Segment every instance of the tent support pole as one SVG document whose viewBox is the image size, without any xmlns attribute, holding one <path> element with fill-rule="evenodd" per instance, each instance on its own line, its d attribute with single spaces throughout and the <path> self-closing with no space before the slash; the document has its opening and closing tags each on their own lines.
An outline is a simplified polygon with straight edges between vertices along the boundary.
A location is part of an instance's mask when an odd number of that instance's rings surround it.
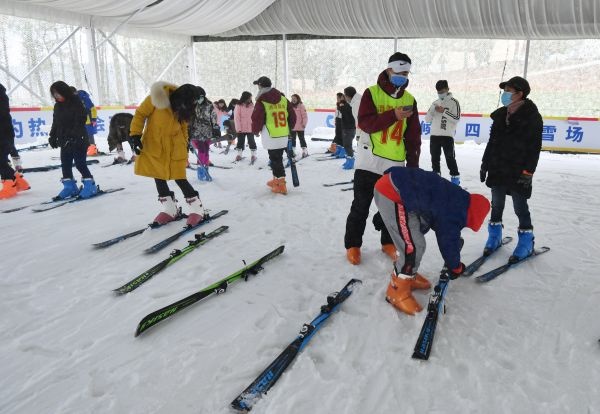
<svg viewBox="0 0 600 414">
<path fill-rule="evenodd" d="M 284 89 L 286 97 L 289 99 L 289 84 L 288 61 L 288 57 L 287 38 L 286 34 L 282 34 L 283 46 L 283 61 L 284 83 Z"/>
<path fill-rule="evenodd" d="M 525 56 L 524 69 L 524 73 L 523 77 L 526 79 L 527 78 L 528 66 L 529 57 L 530 47 L 530 39 L 527 39 L 526 44 Z"/>
</svg>

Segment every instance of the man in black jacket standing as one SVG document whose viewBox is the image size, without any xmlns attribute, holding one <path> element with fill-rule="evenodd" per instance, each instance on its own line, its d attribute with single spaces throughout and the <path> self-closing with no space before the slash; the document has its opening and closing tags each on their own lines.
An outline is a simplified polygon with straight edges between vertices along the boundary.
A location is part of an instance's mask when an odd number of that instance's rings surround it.
<svg viewBox="0 0 600 414">
<path fill-rule="evenodd" d="M 502 238 L 502 218 L 506 195 L 512 196 L 515 213 L 519 220 L 518 243 L 510 259 L 512 261 L 518 261 L 532 254 L 534 241 L 533 228 L 527 200 L 531 197 L 533 175 L 536 169 L 541 149 L 543 120 L 535 104 L 527 98 L 531 90 L 528 82 L 524 78 L 516 76 L 498 85 L 503 91 L 501 98 L 503 106 L 492 113 L 491 117 L 493 121 L 489 140 L 484 153 L 480 173 L 481 182 L 485 181 L 487 186 L 491 188 L 492 196 L 491 218 L 488 227 L 489 236 L 483 254 L 489 254 L 500 246 Z"/>
</svg>

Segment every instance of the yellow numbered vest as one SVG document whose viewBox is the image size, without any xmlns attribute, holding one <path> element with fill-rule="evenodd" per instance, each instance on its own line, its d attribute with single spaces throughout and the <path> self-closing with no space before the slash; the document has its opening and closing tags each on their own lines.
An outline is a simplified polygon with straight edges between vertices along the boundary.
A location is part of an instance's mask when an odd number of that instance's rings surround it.
<svg viewBox="0 0 600 414">
<path fill-rule="evenodd" d="M 406 151 L 404 141 L 404 133 L 407 127 L 406 119 L 396 122 L 386 129 L 370 134 L 372 146 L 372 153 L 377 156 L 394 161 L 406 161 Z M 414 101 L 414 97 L 405 90 L 401 98 L 393 98 L 383 91 L 379 85 L 368 87 L 378 114 L 385 112 L 398 107 L 409 106 L 413 107 Z"/>
<path fill-rule="evenodd" d="M 272 104 L 265 101 L 261 101 L 265 109 L 265 125 L 271 138 L 288 138 L 290 129 L 288 123 L 287 99 L 282 95 L 280 100 L 278 103 Z"/>
</svg>

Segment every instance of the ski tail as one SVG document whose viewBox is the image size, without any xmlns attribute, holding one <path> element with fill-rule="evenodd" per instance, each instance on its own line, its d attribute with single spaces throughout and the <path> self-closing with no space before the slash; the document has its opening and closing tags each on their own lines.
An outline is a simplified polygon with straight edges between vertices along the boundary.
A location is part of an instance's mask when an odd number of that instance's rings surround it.
<svg viewBox="0 0 600 414">
<path fill-rule="evenodd" d="M 114 238 L 101 242 L 92 244 L 96 248 L 103 248 L 111 246 L 117 243 L 127 239 L 138 235 L 144 233 L 142 232 L 146 231 L 147 227 L 143 228 Z"/>
<path fill-rule="evenodd" d="M 292 177 L 292 182 L 294 187 L 298 187 L 300 185 L 299 180 L 298 174 L 296 166 L 296 162 L 293 156 L 292 151 L 292 143 L 291 139 L 288 139 L 288 142 L 286 151 L 290 164 L 290 169 Z"/>
<path fill-rule="evenodd" d="M 312 337 L 320 328 L 323 324 L 351 294 L 355 285 L 363 282 L 357 279 L 352 279 L 337 293 L 327 297 L 327 304 L 322 306 L 320 312 L 314 320 L 308 324 L 304 324 L 297 338 L 287 346 L 281 354 L 237 397 L 230 403 L 234 409 L 242 411 L 250 411 L 254 405 L 277 381 L 294 360 L 300 351 L 305 347 Z"/>
<path fill-rule="evenodd" d="M 494 253 L 500 249 L 498 248 L 490 253 L 484 254 L 477 259 L 466 267 L 464 272 L 463 272 L 462 276 L 468 277 L 474 274 L 487 260 Z M 501 246 L 510 243 L 513 239 L 512 237 L 508 236 L 503 238 L 501 242 Z"/>
</svg>

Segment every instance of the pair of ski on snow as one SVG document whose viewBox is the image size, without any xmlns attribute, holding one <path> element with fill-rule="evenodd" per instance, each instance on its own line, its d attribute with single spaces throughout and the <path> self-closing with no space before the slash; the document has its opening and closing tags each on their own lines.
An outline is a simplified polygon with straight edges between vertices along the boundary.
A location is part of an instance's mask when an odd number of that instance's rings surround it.
<svg viewBox="0 0 600 414">
<path fill-rule="evenodd" d="M 82 198 L 77 196 L 64 199 L 53 198 L 52 200 L 47 201 L 36 204 L 31 204 L 19 207 L 9 209 L 1 211 L 1 213 L 10 213 L 23 210 L 30 207 L 39 206 L 31 210 L 36 213 L 47 211 L 69 204 L 93 199 L 99 196 L 116 192 L 124 190 L 124 188 L 101 189 L 98 187 L 97 193 L 91 197 L 87 198 Z"/>
<path fill-rule="evenodd" d="M 438 282 L 434 288 L 434 290 L 430 297 L 424 322 L 415 346 L 412 357 L 416 359 L 427 360 L 430 355 L 438 319 L 440 314 L 445 312 L 445 297 L 449 286 L 450 278 L 447 269 L 443 269 Z M 510 260 L 505 264 L 476 277 L 476 281 L 482 283 L 491 281 L 515 266 L 534 257 L 538 256 L 550 250 L 550 247 L 542 247 L 538 250 L 534 250 L 532 254 L 520 260 Z M 468 277 L 474 274 L 499 248 L 489 253 L 481 256 L 465 268 L 462 277 Z M 502 246 L 512 241 L 512 237 L 505 237 L 502 241 Z"/>
<path fill-rule="evenodd" d="M 250 411 L 254 405 L 278 380 L 318 330 L 322 327 L 325 322 L 351 294 L 354 286 L 362 281 L 352 278 L 340 291 L 327 297 L 327 303 L 322 306 L 317 316 L 309 323 L 303 325 L 298 335 L 270 365 L 243 391 L 231 403 L 232 408 L 242 411 Z M 262 270 L 265 263 L 280 255 L 284 250 L 284 246 L 280 246 L 273 251 L 226 277 L 182 299 L 146 315 L 138 324 L 135 334 L 137 336 L 162 321 L 209 296 L 225 293 L 230 283 L 242 279 L 247 281 L 250 275 L 255 275 Z M 207 240 L 225 231 L 227 227 L 223 226 L 208 235 L 203 240 Z M 189 249 L 194 248 L 191 241 Z"/>
</svg>

